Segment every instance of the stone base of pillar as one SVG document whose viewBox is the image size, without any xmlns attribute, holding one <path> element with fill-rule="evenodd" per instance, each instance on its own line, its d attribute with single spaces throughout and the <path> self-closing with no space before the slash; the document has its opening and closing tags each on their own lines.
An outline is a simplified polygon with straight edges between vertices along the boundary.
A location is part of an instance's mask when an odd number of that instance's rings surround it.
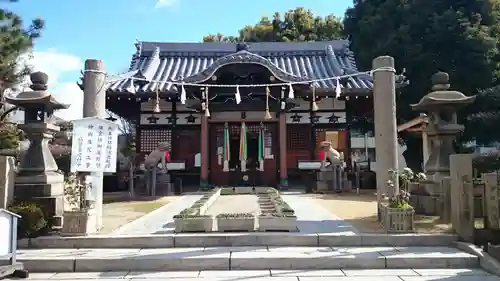
<svg viewBox="0 0 500 281">
<path fill-rule="evenodd" d="M 40 206 L 47 218 L 53 219 L 53 229 L 60 229 L 62 226 L 62 220 L 64 209 L 64 179 L 63 175 L 56 173 L 57 174 L 46 175 L 44 179 L 51 179 L 44 182 L 34 182 L 42 176 L 30 176 L 32 177 L 17 175 L 16 178 L 14 188 L 14 197 L 16 202 L 22 201 L 25 202 L 31 202 Z"/>
<path fill-rule="evenodd" d="M 280 181 L 280 185 L 279 183 L 280 188 L 288 188 L 288 179 L 286 178 L 281 178 Z"/>
<path fill-rule="evenodd" d="M 208 181 L 209 180 L 201 179 L 200 180 L 200 188 L 203 189 L 209 189 L 211 186 Z"/>
</svg>

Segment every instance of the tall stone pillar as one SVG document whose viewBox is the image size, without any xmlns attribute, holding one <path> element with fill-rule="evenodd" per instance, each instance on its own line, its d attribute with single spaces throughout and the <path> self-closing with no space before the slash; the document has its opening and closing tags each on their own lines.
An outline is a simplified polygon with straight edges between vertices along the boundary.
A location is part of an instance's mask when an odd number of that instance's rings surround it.
<svg viewBox="0 0 500 281">
<path fill-rule="evenodd" d="M 377 191 L 377 197 L 380 203 L 382 198 L 382 194 L 385 193 L 390 196 L 397 192 L 399 185 L 397 177 L 391 180 L 395 181 L 395 190 L 386 190 L 386 183 L 390 178 L 389 170 L 394 170 L 398 169 L 398 148 L 397 135 L 396 112 L 396 95 L 395 82 L 394 59 L 388 56 L 382 56 L 373 59 L 373 69 L 376 70 L 373 75 L 374 81 L 373 91 L 374 103 L 375 131 L 376 157 L 376 169 Z"/>
<path fill-rule="evenodd" d="M 286 118 L 286 113 L 284 112 L 280 112 L 279 117 L 279 140 L 280 174 L 280 186 L 284 187 L 288 187 L 287 166 L 287 141 Z"/>
<path fill-rule="evenodd" d="M 208 185 L 208 129 L 208 117 L 203 114 L 202 112 L 201 117 L 201 149 L 200 153 L 201 161 L 200 186 L 202 188 L 206 188 Z"/>
<path fill-rule="evenodd" d="M 83 117 L 92 117 L 105 118 L 106 86 L 105 88 L 106 76 L 106 69 L 103 60 L 89 59 L 84 62 L 85 63 L 83 83 L 84 87 L 83 108 Z M 93 182 L 95 190 L 96 197 L 95 200 L 95 208 L 97 217 L 96 220 L 98 230 L 102 229 L 102 216 L 103 194 L 103 173 L 91 173 L 92 178 L 93 177 L 97 179 Z"/>
</svg>

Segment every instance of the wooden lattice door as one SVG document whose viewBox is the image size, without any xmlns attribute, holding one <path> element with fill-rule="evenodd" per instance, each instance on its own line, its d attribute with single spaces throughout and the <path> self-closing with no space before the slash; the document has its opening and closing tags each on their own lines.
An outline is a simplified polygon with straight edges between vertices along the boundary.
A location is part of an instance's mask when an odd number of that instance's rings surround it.
<svg viewBox="0 0 500 281">
<path fill-rule="evenodd" d="M 158 148 L 158 144 L 162 142 L 167 142 L 171 143 L 172 139 L 172 134 L 170 129 L 140 129 L 140 152 L 145 154 L 149 153 Z"/>
<path fill-rule="evenodd" d="M 209 124 L 209 172 L 210 182 L 218 186 L 227 185 L 228 179 L 228 173 L 223 171 L 222 155 L 223 151 L 224 135 L 224 124 L 211 123 L 213 124 Z"/>
</svg>

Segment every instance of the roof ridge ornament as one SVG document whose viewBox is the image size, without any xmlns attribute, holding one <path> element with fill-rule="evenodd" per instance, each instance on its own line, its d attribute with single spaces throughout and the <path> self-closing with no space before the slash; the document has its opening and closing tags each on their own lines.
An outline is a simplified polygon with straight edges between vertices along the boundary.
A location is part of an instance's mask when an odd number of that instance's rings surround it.
<svg viewBox="0 0 500 281">
<path fill-rule="evenodd" d="M 249 46 L 250 45 L 245 42 L 240 42 L 236 44 L 236 52 L 247 51 L 248 51 L 249 47 Z"/>
</svg>

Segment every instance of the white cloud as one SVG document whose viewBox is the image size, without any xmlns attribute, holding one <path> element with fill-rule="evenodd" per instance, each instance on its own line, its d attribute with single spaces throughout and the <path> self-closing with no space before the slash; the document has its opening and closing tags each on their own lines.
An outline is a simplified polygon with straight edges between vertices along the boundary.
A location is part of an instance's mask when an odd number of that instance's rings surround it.
<svg viewBox="0 0 500 281">
<path fill-rule="evenodd" d="M 83 67 L 84 61 L 80 58 L 69 54 L 61 53 L 54 49 L 49 49 L 46 51 L 34 51 L 28 59 L 26 59 L 28 65 L 31 65 L 34 71 L 38 71 L 45 72 L 49 77 L 48 83 L 50 92 L 53 93 L 57 100 L 71 105 L 69 109 L 57 111 L 54 115 L 67 120 L 77 119 L 82 117 L 83 98 L 83 93 L 77 85 L 76 83 L 80 75 L 80 71 Z M 62 78 L 63 74 L 66 76 L 64 80 Z M 64 74 L 70 74 L 70 77 L 68 77 Z M 25 84 L 30 84 L 27 80 Z"/>
<path fill-rule="evenodd" d="M 158 8 L 162 8 L 169 7 L 173 5 L 178 1 L 176 0 L 157 0 L 155 7 L 156 9 Z"/>
<path fill-rule="evenodd" d="M 67 109 L 56 111 L 55 115 L 66 120 L 72 120 L 81 118 L 83 115 L 83 93 L 76 83 L 76 78 L 74 82 L 67 82 L 58 84 L 52 91 L 59 101 L 66 104 L 70 104 L 70 107 Z"/>
</svg>

